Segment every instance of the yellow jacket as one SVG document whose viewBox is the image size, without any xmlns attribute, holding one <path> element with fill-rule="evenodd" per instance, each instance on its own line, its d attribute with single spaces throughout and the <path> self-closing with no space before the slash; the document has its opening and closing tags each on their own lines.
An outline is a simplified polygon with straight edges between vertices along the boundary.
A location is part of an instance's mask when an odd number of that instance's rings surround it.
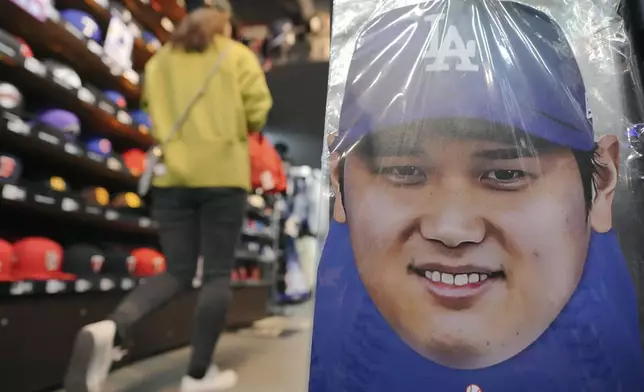
<svg viewBox="0 0 644 392">
<path fill-rule="evenodd" d="M 242 44 L 222 36 L 216 36 L 213 45 L 204 53 L 188 53 L 165 44 L 146 64 L 142 103 L 152 120 L 152 135 L 159 143 L 166 140 L 173 126 L 190 101 L 203 85 L 207 76 L 223 51 L 226 51 L 218 70 L 211 80 L 204 94 L 194 106 L 183 126 L 163 148 L 165 171 L 157 174 L 153 181 L 155 187 L 235 187 L 250 190 L 250 165 L 247 138 L 248 132 L 260 130 L 264 127 L 272 102 L 264 74 L 254 53 Z"/>
</svg>

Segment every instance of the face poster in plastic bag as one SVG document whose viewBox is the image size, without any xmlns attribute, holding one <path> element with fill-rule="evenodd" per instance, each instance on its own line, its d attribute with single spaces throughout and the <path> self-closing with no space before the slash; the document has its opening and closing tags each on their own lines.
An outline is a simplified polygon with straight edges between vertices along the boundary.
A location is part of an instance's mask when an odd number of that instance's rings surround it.
<svg viewBox="0 0 644 392">
<path fill-rule="evenodd" d="M 327 115 L 328 156 L 324 159 L 334 191 L 333 217 L 319 266 L 310 378 L 310 392 L 369 391 L 501 392 L 644 391 L 644 364 L 638 317 L 637 291 L 614 226 L 614 204 L 624 178 L 624 139 L 629 126 L 620 85 L 625 73 L 619 50 L 628 46 L 614 6 L 606 2 L 581 1 L 544 4 L 490 0 L 445 0 L 433 2 L 336 0 Z"/>
</svg>

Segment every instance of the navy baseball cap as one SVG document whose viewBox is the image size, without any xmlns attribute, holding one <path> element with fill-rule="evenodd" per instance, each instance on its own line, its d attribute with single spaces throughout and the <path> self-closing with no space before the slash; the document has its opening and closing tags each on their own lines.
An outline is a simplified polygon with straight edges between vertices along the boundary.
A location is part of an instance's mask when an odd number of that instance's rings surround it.
<svg viewBox="0 0 644 392">
<path fill-rule="evenodd" d="M 86 37 L 100 43 L 102 42 L 102 30 L 96 21 L 87 13 L 79 10 L 69 9 L 60 12 L 62 18 L 73 26 Z"/>
<path fill-rule="evenodd" d="M 572 49 L 560 27 L 547 15 L 533 8 L 515 2 L 491 0 L 466 0 L 455 2 L 441 0 L 395 9 L 378 16 L 366 26 L 358 38 L 350 65 L 340 117 L 339 133 L 331 145 L 331 152 L 345 153 L 365 135 L 375 131 L 402 126 L 413 126 L 429 120 L 456 119 L 482 120 L 574 149 L 589 151 L 594 145 L 592 122 L 581 73 Z"/>
<path fill-rule="evenodd" d="M 104 90 L 104 95 L 113 103 L 119 108 L 124 109 L 127 107 L 127 103 L 126 99 L 122 94 L 117 91 L 113 90 L 106 90 L 105 92 Z"/>
</svg>

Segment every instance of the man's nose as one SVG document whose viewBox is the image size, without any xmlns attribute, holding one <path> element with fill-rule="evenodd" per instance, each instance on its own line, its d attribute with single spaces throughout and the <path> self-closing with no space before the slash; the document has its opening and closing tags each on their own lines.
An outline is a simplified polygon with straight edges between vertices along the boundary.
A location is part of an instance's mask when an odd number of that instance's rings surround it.
<svg viewBox="0 0 644 392">
<path fill-rule="evenodd" d="M 420 221 L 420 231 L 423 238 L 430 241 L 437 241 L 450 248 L 455 248 L 463 245 L 481 243 L 485 236 L 485 221 L 481 213 L 481 206 L 474 200 L 461 194 L 453 193 L 444 195 L 438 200 L 433 198 L 429 202 L 428 208 L 424 213 Z"/>
</svg>

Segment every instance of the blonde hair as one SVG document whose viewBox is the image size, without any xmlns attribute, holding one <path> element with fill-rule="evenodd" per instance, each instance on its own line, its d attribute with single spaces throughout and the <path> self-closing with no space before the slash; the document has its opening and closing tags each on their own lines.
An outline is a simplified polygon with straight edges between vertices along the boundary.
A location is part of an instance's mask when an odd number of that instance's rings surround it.
<svg viewBox="0 0 644 392">
<path fill-rule="evenodd" d="M 171 44 L 176 48 L 180 48 L 188 52 L 203 52 L 213 43 L 213 39 L 217 34 L 224 35 L 230 20 L 230 14 L 213 8 L 201 8 L 187 15 L 174 32 L 170 39 Z"/>
</svg>

